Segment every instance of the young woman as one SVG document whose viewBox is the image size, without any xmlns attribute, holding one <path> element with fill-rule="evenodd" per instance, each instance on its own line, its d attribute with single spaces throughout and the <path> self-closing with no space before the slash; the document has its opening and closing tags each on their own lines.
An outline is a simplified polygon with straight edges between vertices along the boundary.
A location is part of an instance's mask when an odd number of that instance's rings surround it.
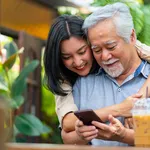
<svg viewBox="0 0 150 150">
<path fill-rule="evenodd" d="M 56 95 L 56 111 L 61 124 L 63 119 L 63 130 L 70 131 L 74 130 L 74 125 L 77 118 L 72 113 L 68 113 L 77 110 L 77 108 L 73 100 L 72 91 L 72 87 L 76 81 L 78 76 L 85 76 L 91 73 L 96 73 L 99 67 L 93 58 L 93 56 L 88 43 L 85 35 L 82 29 L 83 20 L 76 16 L 72 16 L 64 15 L 57 18 L 53 24 L 49 33 L 47 44 L 45 51 L 44 60 L 45 71 L 48 83 L 48 88 Z M 132 105 L 132 98 L 137 98 L 141 96 L 137 95 L 131 97 L 119 104 L 97 110 L 94 111 L 99 115 L 104 122 L 108 119 L 108 115 L 111 114 L 116 117 L 119 116 L 123 116 L 125 117 L 130 115 L 127 110 L 131 109 Z M 150 81 L 150 77 L 145 84 L 141 91 L 143 91 Z M 142 53 L 142 49 L 138 44 L 138 52 Z"/>
<path fill-rule="evenodd" d="M 87 42 L 86 37 L 82 29 L 83 20 L 80 18 L 76 16 L 75 16 L 64 15 L 57 18 L 51 27 L 47 41 L 46 49 L 45 50 L 44 61 L 45 71 L 47 79 L 47 85 L 51 92 L 53 92 L 56 96 L 56 110 L 60 123 L 64 115 L 71 111 L 77 110 L 77 108 L 74 103 L 72 95 L 72 90 L 71 88 L 74 84 L 78 76 L 85 76 L 96 71 L 99 68 L 97 64 L 93 58 L 92 53 L 89 47 Z M 67 54 L 66 55 L 62 46 L 66 46 L 70 51 L 72 51 Z M 70 43 L 72 43 L 69 45 L 65 45 L 64 41 L 69 41 L 69 39 L 71 39 Z M 83 59 L 83 62 L 79 61 Z M 63 107 L 66 105 L 68 107 Z M 81 59 L 79 60 L 76 59 Z M 84 69 L 83 67 L 84 64 Z"/>
</svg>

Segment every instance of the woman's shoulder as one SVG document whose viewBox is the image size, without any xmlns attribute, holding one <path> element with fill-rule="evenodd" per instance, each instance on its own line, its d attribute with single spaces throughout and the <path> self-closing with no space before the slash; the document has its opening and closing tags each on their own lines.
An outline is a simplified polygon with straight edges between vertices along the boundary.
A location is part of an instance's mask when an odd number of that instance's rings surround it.
<svg viewBox="0 0 150 150">
<path fill-rule="evenodd" d="M 70 90 L 68 91 L 72 90 L 72 87 L 70 83 L 66 81 L 65 81 L 61 84 L 61 88 L 64 90 Z"/>
<path fill-rule="evenodd" d="M 142 43 L 141 42 L 137 40 L 136 43 L 136 45 L 135 45 L 137 49 L 137 51 L 140 57 L 145 60 L 149 62 L 150 64 L 150 46 L 147 45 Z"/>
</svg>

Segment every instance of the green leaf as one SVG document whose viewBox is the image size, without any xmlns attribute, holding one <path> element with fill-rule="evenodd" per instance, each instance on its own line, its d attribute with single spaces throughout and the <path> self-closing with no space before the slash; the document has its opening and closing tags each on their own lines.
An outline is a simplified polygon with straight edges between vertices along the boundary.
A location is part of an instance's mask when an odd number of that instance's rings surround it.
<svg viewBox="0 0 150 150">
<path fill-rule="evenodd" d="M 12 55 L 4 62 L 3 67 L 3 68 L 7 70 L 10 69 L 11 69 L 15 62 L 17 55 L 23 52 L 24 48 L 22 48 L 14 54 Z"/>
<path fill-rule="evenodd" d="M 13 126 L 13 136 L 11 141 L 14 142 L 16 142 L 16 137 L 19 133 L 20 135 L 20 133 L 16 127 L 14 123 Z"/>
<path fill-rule="evenodd" d="M 23 78 L 23 79 L 18 81 L 17 79 L 13 82 L 11 90 L 11 96 L 13 97 L 17 97 L 15 96 L 21 95 L 26 88 L 27 87 L 27 83 L 25 79 L 27 78 Z"/>
<path fill-rule="evenodd" d="M 51 128 L 48 126 L 44 124 L 43 125 L 43 133 L 42 134 L 48 133 L 52 132 L 52 128 Z"/>
<path fill-rule="evenodd" d="M 16 55 L 14 55 L 18 50 L 17 46 L 13 41 L 9 43 L 6 43 L 4 46 L 4 47 L 7 51 L 6 56 L 7 59 L 9 59 L 9 64 L 8 61 L 6 64 L 5 62 L 5 67 L 11 68 L 15 62 L 16 58 Z M 10 58 L 13 54 L 13 57 L 11 59 L 11 64 L 10 61 L 9 56 Z"/>
<path fill-rule="evenodd" d="M 15 54 L 13 55 L 6 60 L 3 65 L 3 66 L 6 70 L 11 69 L 15 62 L 17 55 L 18 54 Z"/>
<path fill-rule="evenodd" d="M 18 109 L 17 103 L 15 101 L 11 100 L 10 103 L 11 110 L 12 109 Z"/>
<path fill-rule="evenodd" d="M 17 96 L 12 99 L 11 98 L 10 104 L 11 102 L 11 108 L 14 109 L 18 109 L 24 102 L 24 97 L 22 95 L 18 95 L 20 96 Z"/>
<path fill-rule="evenodd" d="M 28 75 L 35 70 L 36 67 L 38 66 L 39 62 L 38 60 L 35 60 L 33 61 L 27 65 L 27 66 L 23 68 L 20 74 L 13 83 L 12 86 L 11 92 L 13 97 L 15 97 L 22 94 L 24 90 L 26 87 L 26 80 Z"/>
<path fill-rule="evenodd" d="M 25 135 L 32 136 L 37 136 L 41 135 L 41 134 L 46 132 L 50 132 L 50 128 L 48 131 L 48 127 L 46 128 L 38 118 L 33 115 L 29 114 L 21 114 L 20 116 L 16 116 L 15 120 L 15 124 L 16 126 L 19 131 L 20 132 Z"/>
<path fill-rule="evenodd" d="M 1 91 L 5 91 L 8 92 L 9 90 L 6 84 L 5 84 L 1 82 L 0 83 L 0 89 Z"/>
<path fill-rule="evenodd" d="M 144 14 L 142 10 L 141 9 L 141 5 L 140 5 L 137 3 L 133 3 L 127 2 L 129 3 L 125 3 L 129 6 L 132 17 L 133 17 L 134 27 L 136 31 L 136 35 L 138 36 L 138 35 L 142 30 L 144 26 Z"/>
<path fill-rule="evenodd" d="M 4 72 L 0 71 L 0 92 L 9 92 L 9 89 L 4 77 Z"/>
<path fill-rule="evenodd" d="M 7 51 L 7 58 L 8 58 L 14 54 L 18 51 L 18 48 L 16 44 L 12 41 L 13 42 L 7 43 L 5 44 L 4 47 Z"/>
<path fill-rule="evenodd" d="M 149 20 L 150 16 L 150 5 L 146 5 L 148 6 L 143 6 L 142 9 L 144 13 L 144 19 L 143 23 L 144 21 L 144 26 L 142 31 L 141 32 L 138 36 L 138 39 L 142 42 L 148 45 L 150 45 L 150 18 Z"/>
</svg>

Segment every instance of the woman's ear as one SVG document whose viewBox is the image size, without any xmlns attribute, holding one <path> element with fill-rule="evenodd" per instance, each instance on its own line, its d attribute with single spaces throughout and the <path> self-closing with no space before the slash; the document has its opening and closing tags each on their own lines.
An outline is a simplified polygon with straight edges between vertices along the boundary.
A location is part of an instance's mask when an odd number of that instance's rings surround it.
<svg viewBox="0 0 150 150">
<path fill-rule="evenodd" d="M 130 42 L 134 44 L 136 43 L 136 34 L 134 29 L 133 28 L 131 34 L 130 38 Z"/>
</svg>

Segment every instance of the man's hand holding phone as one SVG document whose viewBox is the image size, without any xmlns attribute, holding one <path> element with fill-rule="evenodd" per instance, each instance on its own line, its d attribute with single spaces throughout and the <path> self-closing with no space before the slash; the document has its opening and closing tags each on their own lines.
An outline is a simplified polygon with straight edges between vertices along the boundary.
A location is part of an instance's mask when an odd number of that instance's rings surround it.
<svg viewBox="0 0 150 150">
<path fill-rule="evenodd" d="M 85 110 L 80 112 L 80 111 L 75 113 L 75 115 L 81 120 L 77 120 L 75 124 L 75 129 L 78 135 L 83 139 L 88 142 L 95 138 L 105 140 L 110 140 L 114 141 L 119 139 L 123 139 L 126 133 L 125 129 L 121 122 L 117 119 L 115 118 L 111 115 L 108 116 L 108 119 L 110 123 L 109 125 L 102 123 L 103 122 L 98 120 L 100 119 L 94 116 L 97 115 L 92 113 L 94 112 L 90 112 L 93 110 Z M 87 116 L 84 114 L 92 114 Z M 87 119 L 83 119 L 84 116 Z M 83 121 L 79 121 L 82 120 L 84 120 Z M 82 122 L 84 121 L 84 123 Z"/>
</svg>

